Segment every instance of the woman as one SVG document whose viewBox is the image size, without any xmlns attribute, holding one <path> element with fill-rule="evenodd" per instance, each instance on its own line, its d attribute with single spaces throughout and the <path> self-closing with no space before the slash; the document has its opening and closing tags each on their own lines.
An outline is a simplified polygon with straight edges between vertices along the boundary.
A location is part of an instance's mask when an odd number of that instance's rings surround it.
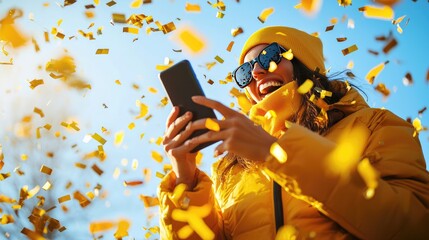
<svg viewBox="0 0 429 240">
<path fill-rule="evenodd" d="M 240 57 L 240 66 L 233 73 L 234 79 L 254 104 L 250 110 L 248 117 L 229 108 L 216 101 L 202 97 L 193 97 L 194 102 L 215 109 L 225 117 L 216 121 L 221 129 L 187 140 L 188 136 L 195 130 L 206 128 L 205 119 L 191 122 L 191 112 L 179 117 L 175 107 L 168 119 L 163 144 L 174 168 L 162 181 L 159 188 L 161 239 L 175 239 L 179 237 L 227 239 L 274 239 L 281 224 L 278 237 L 292 236 L 301 239 L 429 239 L 429 178 L 420 144 L 412 125 L 386 110 L 370 108 L 356 90 L 350 87 L 346 82 L 328 81 L 325 72 L 322 44 L 319 39 L 297 29 L 280 26 L 261 28 L 249 37 L 242 50 Z M 213 171 L 211 179 L 196 167 L 196 155 L 189 152 L 202 142 L 221 140 L 215 151 L 215 156 L 228 153 L 213 165 Z M 280 194 L 276 194 L 275 182 L 282 187 Z M 182 194 L 177 186 L 184 186 Z M 312 88 L 305 88 L 312 82 Z"/>
</svg>

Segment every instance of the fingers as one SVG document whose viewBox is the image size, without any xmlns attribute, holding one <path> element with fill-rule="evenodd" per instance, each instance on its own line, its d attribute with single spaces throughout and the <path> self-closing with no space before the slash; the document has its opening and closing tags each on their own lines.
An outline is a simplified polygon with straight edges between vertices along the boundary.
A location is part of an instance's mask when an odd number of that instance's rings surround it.
<svg viewBox="0 0 429 240">
<path fill-rule="evenodd" d="M 193 96 L 192 99 L 195 103 L 214 109 L 220 113 L 226 118 L 233 116 L 241 113 L 239 113 L 232 109 L 228 107 L 217 101 L 207 98 L 203 96 Z"/>
<path fill-rule="evenodd" d="M 165 129 L 169 129 L 168 128 L 174 121 L 177 117 L 179 113 L 179 108 L 176 106 L 174 106 L 171 111 L 167 119 L 166 125 Z"/>
<path fill-rule="evenodd" d="M 165 143 L 170 140 L 174 138 L 186 125 L 192 118 L 192 114 L 191 112 L 187 112 L 183 115 L 177 118 L 174 118 L 178 113 L 178 110 L 177 113 L 173 112 L 172 117 L 173 117 L 174 121 L 172 121 L 167 128 L 166 134 L 165 134 L 164 138 L 163 143 Z"/>
</svg>

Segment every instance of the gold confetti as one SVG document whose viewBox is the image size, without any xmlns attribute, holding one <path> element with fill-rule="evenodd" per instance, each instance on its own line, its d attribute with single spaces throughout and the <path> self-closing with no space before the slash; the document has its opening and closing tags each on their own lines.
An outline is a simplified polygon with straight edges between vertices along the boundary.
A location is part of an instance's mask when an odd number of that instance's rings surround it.
<svg viewBox="0 0 429 240">
<path fill-rule="evenodd" d="M 180 30 L 179 30 L 177 34 L 179 42 L 184 48 L 195 54 L 198 53 L 202 52 L 205 48 L 205 41 L 204 41 L 202 36 L 189 28 L 185 28 Z"/>
<path fill-rule="evenodd" d="M 104 171 L 99 168 L 96 164 L 93 164 L 91 167 L 93 171 L 97 173 L 97 174 L 101 176 L 104 172 Z"/>
<path fill-rule="evenodd" d="M 384 97 L 388 97 L 390 94 L 390 90 L 388 89 L 387 88 L 385 85 L 386 84 L 380 83 L 375 87 L 375 90 L 383 94 Z"/>
<path fill-rule="evenodd" d="M 118 85 L 122 85 L 120 81 L 121 80 L 115 80 L 115 83 Z"/>
<path fill-rule="evenodd" d="M 139 115 L 135 117 L 135 119 L 139 119 L 145 117 L 148 112 L 148 106 L 141 102 L 142 101 L 136 100 L 136 106 L 139 107 L 140 111 Z"/>
<path fill-rule="evenodd" d="M 402 16 L 395 20 L 392 20 L 392 24 L 396 25 L 397 24 L 401 23 L 404 18 L 407 16 L 405 15 Z"/>
<path fill-rule="evenodd" d="M 383 47 L 382 51 L 386 54 L 388 54 L 393 48 L 397 46 L 398 43 L 396 39 L 394 38 L 393 38 Z"/>
<path fill-rule="evenodd" d="M 389 63 L 389 61 L 385 61 L 387 62 L 383 62 L 372 68 L 367 74 L 365 78 L 370 84 L 373 84 L 375 79 L 384 68 L 387 63 Z"/>
<path fill-rule="evenodd" d="M 115 23 L 126 23 L 126 18 L 124 14 L 114 13 L 112 15 L 112 21 Z"/>
<path fill-rule="evenodd" d="M 222 12 L 217 12 L 216 14 L 216 18 L 222 18 L 226 15 Z"/>
<path fill-rule="evenodd" d="M 24 161 L 28 160 L 28 155 L 26 154 L 21 154 L 21 160 Z"/>
<path fill-rule="evenodd" d="M 44 84 L 44 80 L 42 79 L 35 79 L 29 82 L 30 84 L 30 88 L 33 89 L 34 89 L 38 86 Z"/>
<path fill-rule="evenodd" d="M 125 32 L 133 34 L 137 34 L 139 33 L 139 29 L 138 28 L 124 27 L 123 30 L 123 32 Z"/>
<path fill-rule="evenodd" d="M 23 16 L 23 14 L 22 10 L 18 9 L 10 9 L 4 18 L 0 20 L 0 41 L 3 41 L 7 43 L 11 43 L 12 47 L 14 48 L 18 48 L 23 46 L 27 43 L 28 39 L 28 37 L 24 36 L 18 28 L 16 28 L 15 23 L 14 25 L 15 20 Z"/>
<path fill-rule="evenodd" d="M 114 144 L 116 146 L 120 146 L 122 144 L 124 137 L 124 132 L 122 131 L 118 131 L 120 132 L 115 133 Z"/>
<path fill-rule="evenodd" d="M 143 181 L 139 180 L 135 180 L 133 181 L 124 181 L 124 185 L 125 187 L 130 186 L 138 186 L 143 184 Z"/>
<path fill-rule="evenodd" d="M 134 121 L 133 123 L 132 121 L 128 126 L 129 131 L 130 130 L 134 129 L 135 125 Z"/>
<path fill-rule="evenodd" d="M 127 236 L 128 236 L 128 230 L 130 226 L 130 224 L 128 220 L 119 220 L 118 225 L 117 231 L 114 233 L 114 237 L 117 239 L 121 239 Z"/>
<path fill-rule="evenodd" d="M 44 165 L 42 165 L 40 169 L 40 172 L 44 173 L 48 175 L 51 175 L 53 170 L 50 168 Z"/>
<path fill-rule="evenodd" d="M 406 86 L 412 85 L 414 83 L 413 80 L 411 73 L 407 72 L 403 79 L 403 84 Z"/>
<path fill-rule="evenodd" d="M 361 161 L 359 163 L 357 167 L 358 172 L 364 181 L 367 187 L 367 189 L 365 193 L 365 198 L 367 199 L 371 199 L 374 195 L 376 187 L 377 189 L 378 184 L 378 180 L 379 174 L 371 164 L 367 157 Z"/>
<path fill-rule="evenodd" d="M 352 0 L 337 0 L 339 5 L 340 6 L 344 6 L 344 7 L 352 5 Z"/>
<path fill-rule="evenodd" d="M 71 198 L 69 194 L 67 195 L 65 195 L 59 198 L 58 197 L 58 201 L 60 204 L 65 202 L 71 200 Z"/>
<path fill-rule="evenodd" d="M 294 56 L 292 52 L 292 49 L 289 49 L 289 50 L 283 53 L 282 52 L 282 56 L 286 59 L 290 61 L 292 60 Z"/>
<path fill-rule="evenodd" d="M 50 181 L 46 181 L 44 185 L 42 187 L 43 190 L 47 191 L 51 188 L 52 184 Z"/>
<path fill-rule="evenodd" d="M 137 8 L 141 7 L 143 0 L 133 0 L 133 1 L 130 5 L 131 8 Z"/>
<path fill-rule="evenodd" d="M 272 156 L 273 156 L 281 163 L 285 163 L 287 160 L 287 154 L 285 150 L 276 142 L 275 142 L 271 145 L 270 150 L 270 152 Z"/>
<path fill-rule="evenodd" d="M 317 13 L 320 9 L 322 1 L 320 0 L 301 0 L 301 6 L 300 8 L 304 10 L 305 13 L 309 14 L 313 14 Z"/>
<path fill-rule="evenodd" d="M 218 123 L 212 119 L 211 118 L 207 118 L 205 122 L 205 127 L 210 130 L 212 131 L 216 131 L 216 132 L 220 131 L 220 127 Z"/>
<path fill-rule="evenodd" d="M 298 87 L 297 92 L 301 94 L 305 94 L 309 92 L 313 86 L 314 82 L 309 79 L 308 78 L 305 82 Z"/>
<path fill-rule="evenodd" d="M 270 72 L 274 72 L 277 68 L 277 64 L 273 61 L 271 61 L 269 65 L 268 71 Z"/>
<path fill-rule="evenodd" d="M 393 19 L 394 15 L 394 12 L 392 8 L 386 5 L 380 6 L 372 6 L 368 5 L 358 9 L 364 12 L 364 16 L 368 18 L 375 18 L 380 19 L 389 20 Z"/>
<path fill-rule="evenodd" d="M 325 32 L 330 31 L 334 29 L 335 25 L 329 25 L 331 26 L 327 26 L 325 29 Z"/>
<path fill-rule="evenodd" d="M 101 144 L 104 145 L 106 142 L 106 140 L 98 134 L 96 133 L 95 133 L 92 135 L 90 136 Z"/>
<path fill-rule="evenodd" d="M 151 153 L 152 160 L 153 158 L 156 162 L 161 163 L 163 160 L 163 156 L 159 153 L 156 151 L 152 150 Z"/>
<path fill-rule="evenodd" d="M 340 38 L 336 38 L 337 42 L 343 42 L 347 40 L 347 38 L 345 37 L 338 37 Z"/>
<path fill-rule="evenodd" d="M 150 92 L 154 94 L 155 94 L 159 91 L 157 89 L 153 87 L 150 87 L 148 88 L 149 92 Z"/>
<path fill-rule="evenodd" d="M 234 44 L 234 41 L 231 41 L 228 45 L 226 49 L 228 52 L 231 52 L 232 48 Z"/>
<path fill-rule="evenodd" d="M 221 57 L 217 55 L 216 57 L 215 55 L 215 60 L 220 63 L 222 64 L 224 61 Z"/>
<path fill-rule="evenodd" d="M 80 163 L 75 163 L 75 166 L 81 169 L 86 169 L 86 164 Z"/>
<path fill-rule="evenodd" d="M 185 11 L 190 12 L 200 12 L 201 10 L 201 8 L 199 4 L 192 4 L 188 2 L 186 2 L 185 7 Z"/>
<path fill-rule="evenodd" d="M 107 2 L 106 5 L 110 7 L 116 4 L 116 2 L 112 0 L 112 1 Z"/>
<path fill-rule="evenodd" d="M 100 232 L 107 231 L 114 228 L 116 225 L 116 223 L 112 221 L 99 221 L 97 222 L 91 222 L 89 228 L 91 234 L 97 233 Z"/>
<path fill-rule="evenodd" d="M 161 179 L 164 178 L 165 175 L 159 172 L 157 172 L 156 171 L 155 176 Z"/>
<path fill-rule="evenodd" d="M 297 239 L 298 233 L 297 229 L 294 226 L 290 225 L 283 225 L 278 231 L 276 235 L 275 240 L 292 240 Z"/>
<path fill-rule="evenodd" d="M 358 48 L 356 44 L 355 44 L 351 46 L 342 50 L 343 55 L 345 56 L 357 50 L 358 50 Z"/>
<path fill-rule="evenodd" d="M 234 38 L 235 37 L 238 35 L 243 33 L 243 29 L 240 27 L 236 28 L 231 30 L 231 34 Z"/>
<path fill-rule="evenodd" d="M 261 23 L 265 23 L 265 22 L 270 15 L 274 12 L 274 8 L 270 7 L 272 8 L 267 8 L 262 10 L 262 11 L 258 17 L 258 19 Z"/>
<path fill-rule="evenodd" d="M 14 223 L 14 219 L 12 215 L 6 214 L 4 214 L 0 219 L 0 224 L 5 225 L 5 224 Z"/>
<path fill-rule="evenodd" d="M 146 196 L 144 195 L 140 195 L 139 197 L 141 201 L 143 201 L 145 208 L 147 208 L 159 205 L 159 201 L 157 197 Z"/>
<path fill-rule="evenodd" d="M 109 54 L 109 49 L 97 49 L 96 52 L 97 56 L 99 54 Z"/>
<path fill-rule="evenodd" d="M 42 110 L 36 107 L 34 107 L 33 112 L 39 114 L 42 119 L 44 116 L 45 116 Z"/>
</svg>

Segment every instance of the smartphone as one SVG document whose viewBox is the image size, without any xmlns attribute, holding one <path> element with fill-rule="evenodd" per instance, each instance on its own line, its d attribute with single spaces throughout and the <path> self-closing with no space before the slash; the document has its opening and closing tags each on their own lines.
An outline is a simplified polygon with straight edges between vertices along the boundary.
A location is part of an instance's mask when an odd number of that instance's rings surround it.
<svg viewBox="0 0 429 240">
<path fill-rule="evenodd" d="M 197 78 L 189 61 L 187 60 L 182 60 L 159 74 L 159 78 L 161 81 L 173 106 L 178 106 L 180 110 L 179 115 L 180 116 L 189 111 L 193 113 L 192 121 L 205 118 L 210 118 L 217 119 L 213 109 L 197 104 L 191 100 L 191 96 L 205 96 Z M 193 153 L 198 151 L 216 142 L 206 142 L 198 146 L 191 151 Z M 189 139 L 200 135 L 208 131 L 208 129 L 201 129 L 193 132 Z"/>
</svg>

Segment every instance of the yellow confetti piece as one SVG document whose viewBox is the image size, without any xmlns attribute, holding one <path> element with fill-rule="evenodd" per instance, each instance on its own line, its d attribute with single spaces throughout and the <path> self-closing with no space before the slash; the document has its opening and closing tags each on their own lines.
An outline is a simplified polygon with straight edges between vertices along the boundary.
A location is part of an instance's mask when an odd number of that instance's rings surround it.
<svg viewBox="0 0 429 240">
<path fill-rule="evenodd" d="M 385 61 L 372 68 L 367 74 L 365 78 L 370 84 L 373 84 L 375 79 L 384 68 L 387 63 L 389 63 L 389 61 Z"/>
<path fill-rule="evenodd" d="M 141 201 L 143 201 L 145 208 L 147 208 L 159 205 L 159 201 L 157 197 L 146 196 L 144 195 L 140 195 L 139 197 Z"/>
<path fill-rule="evenodd" d="M 226 15 L 222 12 L 217 12 L 216 14 L 216 18 L 222 18 Z"/>
<path fill-rule="evenodd" d="M 60 204 L 65 202 L 71 200 L 71 196 L 68 194 L 69 195 L 65 195 L 59 198 L 58 197 L 58 201 Z"/>
<path fill-rule="evenodd" d="M 220 127 L 218 123 L 212 119 L 211 118 L 207 118 L 205 122 L 205 127 L 210 130 L 212 131 L 216 131 L 216 132 L 220 131 Z"/>
<path fill-rule="evenodd" d="M 141 7 L 143 0 L 133 0 L 133 1 L 130 5 L 131 8 L 137 8 Z"/>
<path fill-rule="evenodd" d="M 234 44 L 234 41 L 230 41 L 230 42 L 227 47 L 226 50 L 229 52 L 231 52 L 232 48 Z"/>
<path fill-rule="evenodd" d="M 309 92 L 313 86 L 314 85 L 313 81 L 312 81 L 309 79 L 308 78 L 305 82 L 298 87 L 297 92 L 301 94 L 305 94 Z"/>
<path fill-rule="evenodd" d="M 258 17 L 258 19 L 261 23 L 265 23 L 265 22 L 270 15 L 274 12 L 274 8 L 270 7 L 272 8 L 267 8 L 262 10 L 262 11 Z"/>
<path fill-rule="evenodd" d="M 122 85 L 120 81 L 121 80 L 115 80 L 115 83 L 118 85 Z"/>
<path fill-rule="evenodd" d="M 352 5 L 352 0 L 337 0 L 339 5 L 340 6 L 344 6 L 344 7 Z"/>
<path fill-rule="evenodd" d="M 394 18 L 394 12 L 392 8 L 386 5 L 380 6 L 372 6 L 368 5 L 361 8 L 358 10 L 362 10 L 364 12 L 364 16 L 368 18 L 375 18 L 379 19 L 390 20 Z"/>
<path fill-rule="evenodd" d="M 43 190 L 47 191 L 51 188 L 52 184 L 50 181 L 46 181 L 44 185 L 42 187 Z"/>
<path fill-rule="evenodd" d="M 112 0 L 112 1 L 107 2 L 106 5 L 110 7 L 116 4 L 116 2 Z"/>
<path fill-rule="evenodd" d="M 277 68 L 277 64 L 273 61 L 271 61 L 269 65 L 268 71 L 270 72 L 274 72 Z"/>
<path fill-rule="evenodd" d="M 21 160 L 24 161 L 28 160 L 28 155 L 26 154 L 21 154 Z"/>
<path fill-rule="evenodd" d="M 289 50 L 283 53 L 282 52 L 282 56 L 286 59 L 290 61 L 292 60 L 294 56 L 292 52 L 292 49 L 289 49 Z"/>
<path fill-rule="evenodd" d="M 276 142 L 275 142 L 271 145 L 270 150 L 270 152 L 272 156 L 273 156 L 281 163 L 285 163 L 287 160 L 287 154 L 285 150 Z"/>
<path fill-rule="evenodd" d="M 354 65 L 354 64 L 353 60 L 350 60 L 347 65 L 346 68 L 349 69 L 353 69 Z"/>
<path fill-rule="evenodd" d="M 224 61 L 221 57 L 217 55 L 216 57 L 215 55 L 215 60 L 220 63 L 222 64 Z"/>
<path fill-rule="evenodd" d="M 124 132 L 122 131 L 118 131 L 120 132 L 115 133 L 114 144 L 116 146 L 120 146 L 122 144 L 124 137 Z"/>
<path fill-rule="evenodd" d="M 30 88 L 33 89 L 34 89 L 38 86 L 44 84 L 44 80 L 42 79 L 35 79 L 29 82 L 30 84 Z"/>
<path fill-rule="evenodd" d="M 42 165 L 40 169 L 40 172 L 44 173 L 48 175 L 51 175 L 53 170 L 50 168 L 44 165 Z"/>
<path fill-rule="evenodd" d="M 238 36 L 238 35 L 243 33 L 243 29 L 240 27 L 236 28 L 231 30 L 231 35 L 234 37 Z"/>
<path fill-rule="evenodd" d="M 193 4 L 186 2 L 185 7 L 185 11 L 190 12 L 201 12 L 201 8 L 199 4 Z"/>
<path fill-rule="evenodd" d="M 57 32 L 55 36 L 58 38 L 63 39 L 64 39 L 65 35 L 63 33 Z"/>
<path fill-rule="evenodd" d="M 150 92 L 154 94 L 155 94 L 159 91 L 157 89 L 153 87 L 150 87 L 148 88 L 149 92 Z"/>
<path fill-rule="evenodd" d="M 301 7 L 300 7 L 305 13 L 309 14 L 313 14 L 317 13 L 320 9 L 322 1 L 323 0 L 301 0 Z"/>
<path fill-rule="evenodd" d="M 80 163 L 75 163 L 75 166 L 78 168 L 82 169 L 86 169 L 86 164 Z"/>
<path fill-rule="evenodd" d="M 153 158 L 156 162 L 161 163 L 163 160 L 163 156 L 156 151 L 152 150 L 151 153 L 152 160 Z"/>
<path fill-rule="evenodd" d="M 139 29 L 138 28 L 124 27 L 123 30 L 123 32 L 125 32 L 133 34 L 137 34 L 139 33 Z"/>
<path fill-rule="evenodd" d="M 91 222 L 89 228 L 89 230 L 91 234 L 107 231 L 113 229 L 116 225 L 116 223 L 112 221 L 100 221 L 96 222 Z"/>
<path fill-rule="evenodd" d="M 294 226 L 290 225 L 283 225 L 278 231 L 276 235 L 275 240 L 292 240 L 297 239 L 298 233 L 297 229 Z"/>
<path fill-rule="evenodd" d="M 12 47 L 14 48 L 18 48 L 24 46 L 28 40 L 28 38 L 22 34 L 20 30 L 16 27 L 14 23 L 16 19 L 20 18 L 23 14 L 22 10 L 18 9 L 12 9 L 7 12 L 6 16 L 2 19 L 0 19 L 1 24 L 0 27 L 0 41 L 3 41 L 7 43 L 11 43 Z"/>
<path fill-rule="evenodd" d="M 133 123 L 132 121 L 128 126 L 129 131 L 130 130 L 134 129 L 135 125 L 134 121 Z"/>
<path fill-rule="evenodd" d="M 400 17 L 395 20 L 392 20 L 392 24 L 396 25 L 397 24 L 401 23 L 402 21 L 406 16 L 407 15 L 404 15 Z"/>
<path fill-rule="evenodd" d="M 14 223 L 14 219 L 12 215 L 6 214 L 4 214 L 0 219 L 0 224 L 5 225 L 5 224 Z"/>
<path fill-rule="evenodd" d="M 78 124 L 78 123 L 74 121 L 73 120 L 71 124 L 69 124 L 69 127 L 75 130 L 76 131 L 80 131 L 80 129 L 77 124 Z"/>
<path fill-rule="evenodd" d="M 157 172 L 156 171 L 155 176 L 161 179 L 164 178 L 165 175 L 159 172 Z"/>
<path fill-rule="evenodd" d="M 136 106 L 139 107 L 140 111 L 139 115 L 135 117 L 135 119 L 139 119 L 145 117 L 148 112 L 148 106 L 141 102 L 142 101 L 136 100 Z"/>
<path fill-rule="evenodd" d="M 366 199 L 370 199 L 374 196 L 375 192 L 375 190 L 378 186 L 378 182 L 379 174 L 371 164 L 367 157 L 358 163 L 357 170 L 360 175 L 364 181 L 367 187 L 367 189 L 365 193 L 365 197 Z"/>
<path fill-rule="evenodd" d="M 126 23 L 126 18 L 124 14 L 114 13 L 112 15 L 112 21 L 115 23 Z"/>
<path fill-rule="evenodd" d="M 98 134 L 97 133 L 93 133 L 95 134 L 91 135 L 92 138 L 97 141 L 101 144 L 104 145 L 106 142 L 106 140 Z"/>
<path fill-rule="evenodd" d="M 128 236 L 128 230 L 130 226 L 130 224 L 128 220 L 119 220 L 118 225 L 117 231 L 114 233 L 114 237 L 117 239 L 121 239 L 127 236 Z"/>
<path fill-rule="evenodd" d="M 253 105 L 249 99 L 247 98 L 246 94 L 241 92 L 237 89 L 236 88 L 232 88 L 229 93 L 237 99 L 237 102 L 240 107 L 241 111 L 245 114 L 247 114 L 252 106 Z"/>
<path fill-rule="evenodd" d="M 105 54 L 109 54 L 109 49 L 97 49 L 96 52 L 97 55 Z"/>
<path fill-rule="evenodd" d="M 178 31 L 178 35 L 179 43 L 186 49 L 195 54 L 198 53 L 202 52 L 205 48 L 205 41 L 204 41 L 202 36 L 195 31 L 188 28 L 185 28 Z"/>
<path fill-rule="evenodd" d="M 342 50 L 343 55 L 345 56 L 353 52 L 358 50 L 358 48 L 356 44 L 355 44 L 351 46 Z"/>
</svg>

